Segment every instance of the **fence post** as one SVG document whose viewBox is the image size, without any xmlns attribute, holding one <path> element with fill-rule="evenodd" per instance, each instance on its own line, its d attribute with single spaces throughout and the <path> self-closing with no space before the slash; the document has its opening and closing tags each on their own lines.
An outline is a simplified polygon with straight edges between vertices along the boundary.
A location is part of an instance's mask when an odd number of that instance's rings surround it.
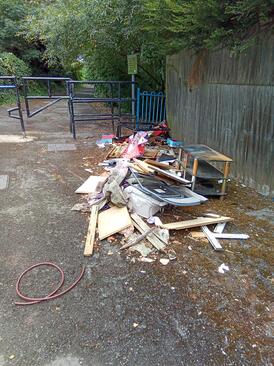
<svg viewBox="0 0 274 366">
<path fill-rule="evenodd" d="M 137 88 L 137 96 L 136 100 L 137 98 L 136 113 L 136 129 L 140 128 L 139 127 L 139 123 L 140 111 L 140 88 Z"/>
</svg>

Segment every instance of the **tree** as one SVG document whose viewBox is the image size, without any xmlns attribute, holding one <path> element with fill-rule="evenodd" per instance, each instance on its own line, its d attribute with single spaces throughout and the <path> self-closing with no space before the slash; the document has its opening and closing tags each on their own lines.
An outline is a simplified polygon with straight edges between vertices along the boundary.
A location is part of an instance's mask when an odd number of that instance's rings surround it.
<svg viewBox="0 0 274 366">
<path fill-rule="evenodd" d="M 71 70 L 73 65 L 82 64 L 85 77 L 103 79 L 128 79 L 126 64 L 126 58 L 127 54 L 134 52 L 139 54 L 139 81 L 144 87 L 155 89 L 164 88 L 165 56 L 184 48 L 197 50 L 204 49 L 213 49 L 219 47 L 228 47 L 235 52 L 243 49 L 251 44 L 258 33 L 273 26 L 274 0 L 53 0 L 39 4 L 37 11 L 28 16 L 25 28 L 25 33 L 30 41 L 41 41 L 46 47 L 46 56 L 50 63 L 54 64 L 60 62 L 67 70 Z"/>
</svg>

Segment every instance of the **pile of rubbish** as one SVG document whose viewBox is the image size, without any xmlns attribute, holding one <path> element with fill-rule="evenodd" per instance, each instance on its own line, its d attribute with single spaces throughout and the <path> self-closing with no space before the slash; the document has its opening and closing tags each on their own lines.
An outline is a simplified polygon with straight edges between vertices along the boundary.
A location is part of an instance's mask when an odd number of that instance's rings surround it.
<svg viewBox="0 0 274 366">
<path fill-rule="evenodd" d="M 117 139 L 112 135 L 104 135 L 96 144 L 101 148 L 111 144 L 104 161 L 97 165 L 104 167 L 104 172 L 98 176 L 91 175 L 76 191 L 77 194 L 83 194 L 83 201 L 75 205 L 71 210 L 91 212 L 84 253 L 85 256 L 92 256 L 96 240 L 114 240 L 116 234 L 122 235 L 120 251 L 137 252 L 141 255 L 137 260 L 152 262 L 160 256 L 160 262 L 165 265 L 176 258 L 176 253 L 169 245 L 169 230 L 181 230 L 198 227 L 203 230 L 196 233 L 196 237 L 206 237 L 215 250 L 223 250 L 218 239 L 247 239 L 247 235 L 239 234 L 223 234 L 225 224 L 233 219 L 227 217 L 216 215 L 195 218 L 195 219 L 164 224 L 156 214 L 164 211 L 166 206 L 193 206 L 202 204 L 207 201 L 207 198 L 193 191 L 191 180 L 186 179 L 178 155 L 177 150 L 181 143 L 168 137 L 168 131 L 165 125 L 160 128 L 147 132 L 138 132 L 126 138 Z M 208 225 L 216 225 L 214 231 L 209 230 Z"/>
</svg>

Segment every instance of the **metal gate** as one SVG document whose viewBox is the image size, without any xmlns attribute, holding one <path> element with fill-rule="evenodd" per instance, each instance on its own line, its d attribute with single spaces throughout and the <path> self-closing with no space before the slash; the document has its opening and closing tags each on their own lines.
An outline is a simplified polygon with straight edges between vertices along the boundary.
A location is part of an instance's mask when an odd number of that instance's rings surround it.
<svg viewBox="0 0 274 366">
<path fill-rule="evenodd" d="M 80 122 L 111 121 L 113 133 L 119 135 L 120 135 L 121 131 L 122 122 L 128 122 L 132 125 L 134 117 L 131 110 L 132 101 L 136 100 L 131 94 L 132 81 L 82 81 L 68 80 L 67 85 L 69 100 L 70 128 L 74 138 L 76 138 L 76 125 Z M 93 105 L 93 113 L 82 113 L 76 110 L 76 107 L 83 104 L 88 104 Z M 103 105 L 102 111 L 97 107 Z M 115 131 L 115 124 L 116 122 L 117 131 Z"/>
<path fill-rule="evenodd" d="M 28 119 L 43 111 L 61 100 L 67 100 L 68 104 L 70 130 L 75 140 L 76 138 L 76 125 L 81 122 L 111 121 L 113 132 L 115 132 L 115 122 L 117 129 L 117 135 L 121 133 L 122 120 L 127 120 L 130 124 L 134 124 L 135 116 L 131 109 L 135 101 L 135 97 L 131 95 L 132 85 L 136 83 L 132 81 L 76 81 L 69 78 L 61 77 L 23 77 L 24 96 Z M 43 82 L 47 84 L 47 95 L 42 96 L 30 95 L 30 90 L 29 86 L 31 82 Z M 94 113 L 82 113 L 78 111 L 76 107 L 84 104 L 93 105 L 93 108 L 99 104 L 103 105 L 103 109 Z M 45 105 L 35 110 L 31 111 L 30 104 L 34 100 L 45 100 L 49 102 Z M 54 95 L 52 85 L 54 83 L 63 83 L 63 93 L 60 95 Z"/>
<path fill-rule="evenodd" d="M 26 136 L 25 129 L 24 121 L 22 111 L 20 97 L 19 88 L 17 80 L 18 79 L 14 76 L 0 76 L 0 92 L 4 92 L 10 90 L 14 91 L 16 96 L 16 102 L 17 106 L 9 109 L 7 111 L 10 118 L 18 119 L 20 121 L 21 127 L 23 134 L 24 138 Z M 13 114 L 13 112 L 18 112 L 18 115 Z"/>
<path fill-rule="evenodd" d="M 147 92 L 145 91 L 141 92 L 140 88 L 137 89 L 136 108 L 136 128 L 137 130 L 141 129 L 146 130 L 151 128 L 166 120 L 166 95 L 162 92 Z"/>
</svg>

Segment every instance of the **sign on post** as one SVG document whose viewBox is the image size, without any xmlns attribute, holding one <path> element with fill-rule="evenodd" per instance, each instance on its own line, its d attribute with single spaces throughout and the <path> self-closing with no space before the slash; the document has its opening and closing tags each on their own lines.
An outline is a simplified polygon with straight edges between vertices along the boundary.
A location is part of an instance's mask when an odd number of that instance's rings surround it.
<svg viewBox="0 0 274 366">
<path fill-rule="evenodd" d="M 137 63 L 137 54 L 131 54 L 133 55 L 129 55 L 127 56 L 128 64 L 128 74 L 132 75 L 136 75 L 138 70 Z"/>
</svg>

